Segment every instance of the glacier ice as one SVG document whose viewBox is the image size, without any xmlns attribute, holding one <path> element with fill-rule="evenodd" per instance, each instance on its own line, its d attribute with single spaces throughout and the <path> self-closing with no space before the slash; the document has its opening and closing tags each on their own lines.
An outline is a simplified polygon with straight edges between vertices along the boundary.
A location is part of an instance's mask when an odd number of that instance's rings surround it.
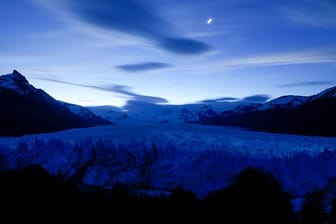
<svg viewBox="0 0 336 224">
<path fill-rule="evenodd" d="M 31 135 L 15 138 L 0 138 L 0 150 L 2 165 L 1 169 L 16 169 L 32 164 L 39 164 L 55 175 L 59 173 L 69 177 L 76 177 L 80 183 L 110 188 L 117 182 L 126 184 L 135 189 L 144 189 L 167 190 L 179 186 L 203 196 L 210 191 L 221 189 L 231 183 L 239 172 L 246 167 L 260 168 L 275 175 L 281 182 L 285 190 L 298 197 L 325 186 L 329 178 L 336 176 L 336 138 L 301 136 L 255 132 L 237 128 L 219 127 L 196 125 L 182 125 L 162 124 L 160 125 L 114 125 L 89 128 L 75 129 L 55 133 Z"/>
</svg>

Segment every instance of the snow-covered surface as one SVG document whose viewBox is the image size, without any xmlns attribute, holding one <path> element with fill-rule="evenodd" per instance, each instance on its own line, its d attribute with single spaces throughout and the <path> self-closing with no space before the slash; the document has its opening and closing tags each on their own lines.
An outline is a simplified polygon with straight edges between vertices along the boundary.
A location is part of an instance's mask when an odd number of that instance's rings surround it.
<svg viewBox="0 0 336 224">
<path fill-rule="evenodd" d="M 320 93 L 313 96 L 311 96 L 311 100 L 317 100 L 323 98 L 336 98 L 336 86 L 329 88 L 325 90 Z"/>
<path fill-rule="evenodd" d="M 283 96 L 270 101 L 262 105 L 258 110 L 266 110 L 280 108 L 285 109 L 292 108 L 296 108 L 298 107 L 307 101 L 308 97 L 300 96 L 293 96 L 289 95 L 291 96 Z"/>
<path fill-rule="evenodd" d="M 336 176 L 336 138 L 300 136 L 247 131 L 239 128 L 193 125 L 164 124 L 156 125 L 117 125 L 112 125 L 80 129 L 75 129 L 54 133 L 33 135 L 14 138 L 0 138 L 0 154 L 5 154 L 2 165 L 11 168 L 17 168 L 33 163 L 41 165 L 53 173 L 61 173 L 67 176 L 71 176 L 84 170 L 83 183 L 102 186 L 107 188 L 112 187 L 115 182 L 126 183 L 134 188 L 164 190 L 181 186 L 202 196 L 210 191 L 223 188 L 228 185 L 243 168 L 250 167 L 261 168 L 275 175 L 281 182 L 286 190 L 298 196 L 324 186 L 330 177 Z"/>
<path fill-rule="evenodd" d="M 5 75 L 1 75 L 0 78 L 0 88 L 8 89 L 18 93 L 22 95 L 26 94 L 30 91 L 34 91 L 34 87 L 29 84 L 25 77 L 16 71 L 13 71 L 13 73 Z"/>
<path fill-rule="evenodd" d="M 77 105 L 65 103 L 64 105 L 69 109 L 72 113 L 80 115 L 82 114 L 82 107 Z"/>
<path fill-rule="evenodd" d="M 310 96 L 297 96 L 293 95 L 283 96 L 279 97 L 264 103 L 252 103 L 239 105 L 235 108 L 231 111 L 233 112 L 238 113 L 245 113 L 259 111 L 263 111 L 275 109 L 284 109 L 286 110 L 291 109 L 295 109 L 307 103 L 317 100 L 328 98 L 336 98 L 336 86 L 330 88 L 323 91 L 318 94 Z"/>
<path fill-rule="evenodd" d="M 84 107 L 78 105 L 72 104 L 67 103 L 59 101 L 59 102 L 65 106 L 73 113 L 83 118 L 88 118 L 92 117 L 91 118 L 95 117 L 95 114 L 91 112 L 91 111 Z"/>
<path fill-rule="evenodd" d="M 232 109 L 240 103 L 224 102 L 206 103 L 179 105 L 153 104 L 135 101 L 129 101 L 128 104 L 121 108 L 112 106 L 90 107 L 87 108 L 97 115 L 105 119 L 109 120 L 118 124 L 155 124 L 164 123 L 179 124 L 197 122 L 201 116 L 207 116 L 207 112 L 211 111 L 216 112 L 221 112 Z"/>
</svg>

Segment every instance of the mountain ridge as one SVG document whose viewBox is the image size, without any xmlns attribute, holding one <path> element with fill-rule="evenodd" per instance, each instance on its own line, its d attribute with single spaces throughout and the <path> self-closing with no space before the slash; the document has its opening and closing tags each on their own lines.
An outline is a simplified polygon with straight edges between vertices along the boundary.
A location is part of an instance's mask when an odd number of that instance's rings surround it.
<svg viewBox="0 0 336 224">
<path fill-rule="evenodd" d="M 69 108 L 71 104 L 56 100 L 41 89 L 37 89 L 29 83 L 27 79 L 20 73 L 16 69 L 12 73 L 0 76 L 0 124 L 0 136 L 14 136 L 45 132 L 50 132 L 74 128 L 95 126 L 96 125 L 110 124 L 112 123 L 97 116 L 85 108 L 78 106 L 82 111 L 86 111 L 86 115 L 77 114 L 72 111 Z"/>
<path fill-rule="evenodd" d="M 292 134 L 314 135 L 321 136 L 336 136 L 336 86 L 327 89 L 317 94 L 308 97 L 302 96 L 283 96 L 272 100 L 263 104 L 257 104 L 239 107 L 229 111 L 225 111 L 209 118 L 202 119 L 198 122 L 208 125 L 224 125 L 245 127 L 261 131 L 274 132 Z"/>
</svg>

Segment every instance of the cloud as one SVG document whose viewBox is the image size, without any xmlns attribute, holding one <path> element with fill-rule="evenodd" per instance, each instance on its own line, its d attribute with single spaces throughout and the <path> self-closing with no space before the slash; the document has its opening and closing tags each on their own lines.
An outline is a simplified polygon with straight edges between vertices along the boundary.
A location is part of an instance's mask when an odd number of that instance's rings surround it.
<svg viewBox="0 0 336 224">
<path fill-rule="evenodd" d="M 208 31 L 204 32 L 193 32 L 189 34 L 191 37 L 195 38 L 212 37 L 217 36 L 226 35 L 230 33 L 229 31 Z"/>
<path fill-rule="evenodd" d="M 249 57 L 233 59 L 227 61 L 223 63 L 223 65 L 232 66 L 251 66 L 284 65 L 297 64 L 330 63 L 336 63 L 336 48 L 330 48 L 328 49 L 320 49 L 308 51 L 284 52 L 283 53 L 269 54 L 258 56 Z"/>
<path fill-rule="evenodd" d="M 46 79 L 42 78 L 39 80 L 41 80 L 58 83 L 69 85 L 78 86 L 88 88 L 95 89 L 103 91 L 117 93 L 123 95 L 127 97 L 131 100 L 139 101 L 153 104 L 164 103 L 168 103 L 168 100 L 165 99 L 160 97 L 143 95 L 132 92 L 130 87 L 122 85 L 114 85 L 114 84 L 106 86 L 99 86 L 82 84 L 52 79 Z"/>
<path fill-rule="evenodd" d="M 242 98 L 230 97 L 225 97 L 214 99 L 208 99 L 200 101 L 200 103 L 205 103 L 203 104 L 212 103 L 240 103 L 244 104 L 257 103 L 263 103 L 271 99 L 271 96 L 270 96 L 266 94 L 255 94 L 257 95 L 253 95 Z"/>
<path fill-rule="evenodd" d="M 253 102 L 258 103 L 263 103 L 270 99 L 271 97 L 269 95 L 263 94 L 258 94 L 256 95 L 248 96 L 242 99 L 241 101 Z"/>
<path fill-rule="evenodd" d="M 178 36 L 171 34 L 176 32 L 173 25 L 159 15 L 159 11 L 153 5 L 147 4 L 145 0 L 74 0 L 70 1 L 66 0 L 46 0 L 44 1 L 38 1 L 42 4 L 53 4 L 55 8 L 58 8 L 71 14 L 70 20 L 71 19 L 109 30 L 121 32 L 144 38 L 160 48 L 172 52 L 182 54 L 200 54 L 209 51 L 210 47 L 206 44 L 199 41 Z"/>
<path fill-rule="evenodd" d="M 278 85 L 276 86 L 284 88 L 293 87 L 310 86 L 315 86 L 328 85 L 332 85 L 336 84 L 336 81 L 309 81 L 307 82 L 301 82 L 291 83 Z"/>
<path fill-rule="evenodd" d="M 223 98 L 211 99 L 202 100 L 201 103 L 218 103 L 227 102 L 238 101 L 239 99 L 240 98 L 230 97 L 221 97 Z"/>
<path fill-rule="evenodd" d="M 308 64 L 336 64 L 336 46 L 331 46 L 327 48 L 320 48 L 297 51 L 277 52 L 265 54 L 261 54 L 253 55 L 245 57 L 227 58 L 222 58 L 197 64 L 187 64 L 182 68 L 178 68 L 178 71 L 190 72 L 191 70 L 195 74 L 201 73 L 202 74 L 209 74 L 203 71 L 209 71 L 209 67 L 213 73 L 222 72 L 228 69 L 236 69 L 256 67 L 279 66 L 295 65 Z"/>
<path fill-rule="evenodd" d="M 321 1 L 311 0 L 301 0 L 297 1 L 296 0 L 294 5 L 292 1 L 290 5 L 280 7 L 280 12 L 282 12 L 285 18 L 291 21 L 295 22 L 299 24 L 312 26 L 322 28 L 328 28 L 336 26 L 336 2 L 333 0 L 325 0 Z"/>
<path fill-rule="evenodd" d="M 116 68 L 129 72 L 139 72 L 151 70 L 161 69 L 169 67 L 171 67 L 171 65 L 166 63 L 156 62 L 144 62 L 146 63 L 133 64 L 129 64 L 116 66 Z"/>
<path fill-rule="evenodd" d="M 160 103 L 168 103 L 168 100 L 164 99 L 164 98 L 152 96 L 141 95 L 130 91 L 130 87 L 125 86 L 121 85 L 109 85 L 111 86 L 103 87 L 99 87 L 104 90 L 107 91 L 118 93 L 127 96 L 131 97 L 132 100 L 138 101 L 155 104 Z"/>
<path fill-rule="evenodd" d="M 200 54 L 206 52 L 210 50 L 210 47 L 206 44 L 196 40 L 189 39 L 177 37 L 171 37 L 167 36 L 169 37 L 163 37 L 159 39 L 155 40 L 156 41 L 156 45 L 160 47 L 165 50 L 175 53 L 190 54 Z"/>
</svg>

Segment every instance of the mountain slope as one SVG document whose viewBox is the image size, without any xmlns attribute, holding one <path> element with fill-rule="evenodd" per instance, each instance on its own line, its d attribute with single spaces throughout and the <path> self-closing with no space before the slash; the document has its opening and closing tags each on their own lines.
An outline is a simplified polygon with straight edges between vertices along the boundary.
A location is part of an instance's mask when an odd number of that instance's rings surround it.
<svg viewBox="0 0 336 224">
<path fill-rule="evenodd" d="M 230 111 L 226 111 L 209 118 L 201 120 L 201 123 L 212 125 L 225 125 L 240 126 L 254 129 L 264 131 L 297 134 L 311 135 L 328 136 L 336 136 L 336 87 L 333 87 L 315 95 L 309 97 L 289 96 L 281 97 L 264 104 L 260 104 L 253 107 L 246 107 L 240 108 Z"/>
<path fill-rule="evenodd" d="M 88 113 L 85 115 L 79 115 L 70 111 L 68 104 L 56 100 L 40 89 L 36 89 L 27 81 L 25 77 L 15 70 L 11 74 L 0 76 L 0 129 L 0 136 L 12 136 L 36 133 L 45 132 L 49 132 L 73 128 L 86 127 L 112 123 L 95 115 L 83 107 L 77 106 Z"/>
</svg>

